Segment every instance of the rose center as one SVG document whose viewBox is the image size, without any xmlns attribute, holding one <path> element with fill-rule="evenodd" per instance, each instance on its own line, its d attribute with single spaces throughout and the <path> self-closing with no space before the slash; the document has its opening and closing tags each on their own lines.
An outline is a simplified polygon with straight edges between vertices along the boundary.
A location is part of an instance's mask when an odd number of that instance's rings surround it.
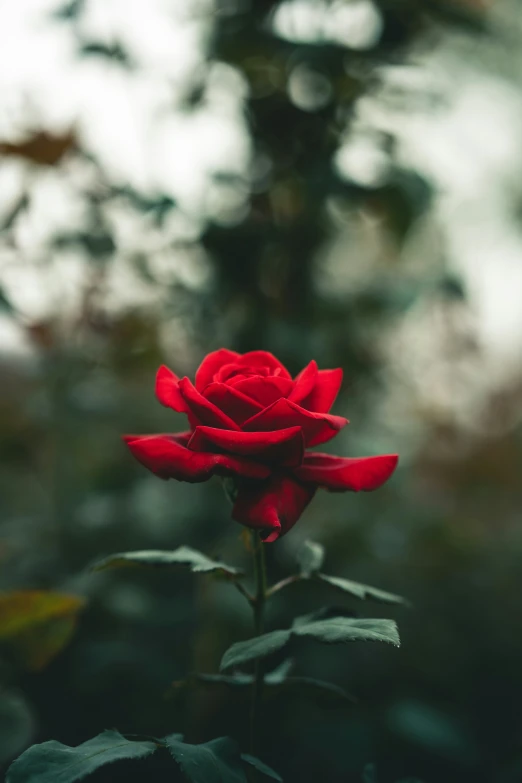
<svg viewBox="0 0 522 783">
<path fill-rule="evenodd" d="M 270 368 L 266 366 L 252 367 L 248 367 L 230 364 L 222 366 L 218 372 L 214 375 L 214 381 L 234 385 L 241 380 L 255 377 L 262 379 L 275 376 L 279 374 L 278 370 L 274 371 Z"/>
</svg>

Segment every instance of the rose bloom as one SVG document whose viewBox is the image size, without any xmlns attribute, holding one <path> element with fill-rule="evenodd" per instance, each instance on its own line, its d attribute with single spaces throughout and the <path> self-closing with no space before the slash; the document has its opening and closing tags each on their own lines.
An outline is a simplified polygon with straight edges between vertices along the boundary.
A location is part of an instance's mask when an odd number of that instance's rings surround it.
<svg viewBox="0 0 522 783">
<path fill-rule="evenodd" d="M 207 355 L 196 372 L 195 385 L 186 377 L 180 379 L 165 366 L 160 367 L 156 380 L 156 394 L 160 404 L 187 415 L 191 430 L 177 434 L 127 435 L 124 439 L 135 458 L 159 477 L 195 483 L 205 481 L 214 475 L 233 478 L 234 492 L 233 518 L 238 522 L 259 532 L 265 542 L 271 542 L 288 532 L 297 521 L 318 488 L 334 491 L 369 491 L 380 487 L 394 471 L 398 458 L 396 454 L 357 458 L 343 458 L 307 449 L 331 440 L 348 423 L 347 419 L 329 413 L 342 382 L 342 369 L 319 370 L 314 360 L 294 378 L 272 354 L 264 351 L 252 351 L 241 355 L 231 350 L 221 349 Z"/>
</svg>

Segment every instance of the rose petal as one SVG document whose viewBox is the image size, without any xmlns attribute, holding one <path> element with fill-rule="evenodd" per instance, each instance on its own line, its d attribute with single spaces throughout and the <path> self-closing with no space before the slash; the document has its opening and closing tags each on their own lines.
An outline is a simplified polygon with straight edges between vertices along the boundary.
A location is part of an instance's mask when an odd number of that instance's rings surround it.
<svg viewBox="0 0 522 783">
<path fill-rule="evenodd" d="M 315 384 L 309 393 L 301 399 L 300 404 L 307 409 L 315 412 L 324 413 L 329 412 L 337 396 L 342 383 L 343 375 L 343 370 L 340 368 L 329 370 L 318 370 Z"/>
<path fill-rule="evenodd" d="M 211 402 L 239 425 L 263 409 L 261 405 L 235 388 L 226 384 L 213 382 L 206 387 L 203 396 Z"/>
<path fill-rule="evenodd" d="M 398 460 L 398 455 L 394 454 L 371 457 L 353 458 L 345 458 L 319 453 L 306 453 L 303 465 L 295 470 L 295 475 L 302 480 L 332 491 L 370 491 L 376 489 L 386 482 L 395 470 Z"/>
<path fill-rule="evenodd" d="M 347 424 L 348 420 L 342 417 L 321 413 L 315 413 L 305 409 L 287 399 L 280 399 L 267 408 L 244 423 L 242 427 L 243 431 L 269 431 L 282 429 L 294 426 L 300 426 L 303 431 L 304 440 L 306 445 L 314 445 L 328 441 L 336 435 L 339 430 Z"/>
<path fill-rule="evenodd" d="M 250 377 L 253 373 L 248 371 L 245 367 L 236 363 L 223 364 L 213 378 L 215 382 L 225 383 L 234 381 L 239 377 Z"/>
<path fill-rule="evenodd" d="M 260 403 L 265 407 L 270 405 L 279 399 L 288 397 L 292 391 L 294 385 L 293 381 L 281 376 L 271 376 L 267 377 L 257 376 L 252 376 L 247 378 L 233 379 L 230 384 L 236 389 Z"/>
<path fill-rule="evenodd" d="M 316 383 L 311 392 L 306 397 L 301 400 L 300 404 L 309 410 L 321 413 L 327 413 L 332 406 L 338 394 L 343 378 L 343 371 L 340 367 L 336 369 L 318 371 Z"/>
<path fill-rule="evenodd" d="M 124 436 L 124 440 L 135 458 L 155 474 L 164 479 L 172 478 L 193 483 L 205 481 L 215 474 L 220 475 L 235 475 L 260 479 L 266 477 L 270 472 L 266 466 L 248 459 L 225 454 L 194 452 L 180 442 L 188 436 L 184 432 L 181 436 L 171 435 Z"/>
<path fill-rule="evenodd" d="M 294 402 L 299 403 L 311 393 L 317 381 L 318 373 L 317 363 L 313 360 L 296 376 L 293 390 L 287 398 Z"/>
<path fill-rule="evenodd" d="M 222 365 L 236 361 L 240 355 L 233 351 L 226 349 L 220 349 L 209 354 L 204 358 L 195 375 L 195 386 L 197 390 L 201 392 L 206 386 L 214 380 L 214 376 L 218 371 Z"/>
<path fill-rule="evenodd" d="M 275 474 L 265 481 L 238 481 L 238 495 L 232 511 L 233 519 L 250 528 L 260 530 L 265 542 L 272 542 L 288 532 L 297 521 L 315 494 L 315 487 L 303 485 L 288 475 L 282 474 Z"/>
<path fill-rule="evenodd" d="M 247 352 L 234 360 L 238 365 L 246 367 L 266 367 L 270 369 L 273 374 L 287 379 L 291 379 L 290 373 L 278 359 L 274 355 L 266 351 L 259 350 Z"/>
<path fill-rule="evenodd" d="M 254 459 L 287 466 L 300 466 L 303 459 L 304 445 L 301 427 L 298 426 L 271 432 L 238 432 L 202 426 L 198 426 L 195 431 L 189 443 L 190 448 L 196 451 L 213 451 L 217 448 L 235 454 L 243 456 L 250 456 Z"/>
<path fill-rule="evenodd" d="M 183 446 L 187 446 L 192 436 L 192 431 L 183 431 L 185 432 L 174 433 L 170 433 L 167 435 L 137 435 L 131 434 L 123 435 L 122 438 L 127 445 L 132 442 L 147 437 L 166 437 L 178 444 Z"/>
<path fill-rule="evenodd" d="M 187 406 L 178 388 L 179 378 L 168 368 L 163 364 L 157 372 L 156 379 L 155 391 L 157 398 L 161 404 L 178 412 L 188 412 Z"/>
<path fill-rule="evenodd" d="M 185 377 L 180 380 L 178 385 L 181 395 L 194 419 L 191 423 L 193 426 L 200 424 L 234 430 L 239 430 L 239 426 L 216 406 L 197 391 L 188 378 Z"/>
</svg>

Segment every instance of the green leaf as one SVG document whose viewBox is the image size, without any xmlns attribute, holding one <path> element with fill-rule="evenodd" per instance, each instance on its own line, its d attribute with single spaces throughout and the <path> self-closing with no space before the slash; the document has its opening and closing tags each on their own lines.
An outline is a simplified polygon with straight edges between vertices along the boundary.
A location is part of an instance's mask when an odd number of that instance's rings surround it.
<svg viewBox="0 0 522 783">
<path fill-rule="evenodd" d="M 361 600 L 372 599 L 379 602 L 391 604 L 409 604 L 406 600 L 400 596 L 363 584 L 350 580 L 324 574 L 319 572 L 324 560 L 324 548 L 321 544 L 311 541 L 306 541 L 298 553 L 298 560 L 300 568 L 300 578 L 305 579 L 316 579 L 333 587 L 340 591 L 347 593 Z"/>
<path fill-rule="evenodd" d="M 158 747 L 154 742 L 144 741 L 137 742 L 128 740 L 116 731 L 107 731 L 73 748 L 53 740 L 32 746 L 13 762 L 7 773 L 6 783 L 73 783 L 84 778 L 102 766 L 119 760 L 144 758 L 152 754 Z"/>
<path fill-rule="evenodd" d="M 274 670 L 265 674 L 263 692 L 266 698 L 272 698 L 282 693 L 295 695 L 312 699 L 324 706 L 334 706 L 356 702 L 355 698 L 340 687 L 332 683 L 304 676 L 288 676 L 293 660 L 287 660 Z M 245 692 L 250 690 L 254 679 L 251 674 L 237 673 L 233 675 L 219 674 L 208 674 L 198 673 L 194 678 L 204 686 L 213 687 L 223 686 L 236 691 Z"/>
<path fill-rule="evenodd" d="M 308 578 L 320 570 L 324 560 L 324 548 L 321 544 L 308 540 L 306 540 L 300 550 L 297 557 L 300 568 L 300 572 L 303 577 Z"/>
<path fill-rule="evenodd" d="M 225 653 L 222 659 L 220 667 L 220 671 L 244 664 L 252 660 L 266 657 L 283 648 L 290 641 L 292 630 L 277 630 L 251 639 L 233 644 Z"/>
<path fill-rule="evenodd" d="M 378 602 L 390 604 L 409 604 L 406 600 L 400 596 L 390 593 L 381 590 L 364 584 L 338 577 L 317 573 L 316 578 L 325 583 L 326 583 L 339 590 L 347 593 L 359 599 L 372 599 Z"/>
<path fill-rule="evenodd" d="M 242 674 L 238 673 L 233 675 L 217 674 L 198 673 L 194 676 L 196 681 L 205 685 L 213 686 L 214 685 L 218 686 L 223 685 L 234 690 L 242 690 L 251 686 L 253 681 L 253 676 L 248 674 Z M 183 685 L 190 684 L 190 680 L 186 680 L 181 683 Z"/>
<path fill-rule="evenodd" d="M 279 687 L 279 690 L 284 690 L 285 693 L 294 693 L 299 696 L 308 698 L 318 703 L 322 706 L 341 706 L 347 703 L 356 703 L 357 699 L 336 684 L 325 681 L 303 676 L 288 677 Z"/>
<path fill-rule="evenodd" d="M 266 657 L 286 647 L 292 639 L 308 637 L 326 643 L 341 643 L 353 641 L 380 641 L 400 646 L 400 640 L 396 623 L 392 620 L 386 619 L 362 619 L 340 616 L 317 621 L 294 625 L 291 629 L 274 631 L 233 645 L 227 650 L 223 656 L 220 667 L 220 671 L 244 664 L 257 659 Z"/>
<path fill-rule="evenodd" d="M 177 734 L 165 738 L 164 742 L 185 776 L 194 783 L 246 783 L 246 777 L 241 762 L 238 746 L 233 740 L 227 737 L 222 737 L 203 744 L 191 745 L 179 741 Z"/>
<path fill-rule="evenodd" d="M 180 566 L 188 567 L 192 573 L 214 573 L 234 579 L 243 573 L 238 569 L 227 565 L 219 561 L 215 561 L 198 551 L 186 546 L 182 546 L 173 551 L 149 550 L 113 554 L 94 564 L 91 570 L 98 571 L 114 568 L 138 566 L 164 568 Z"/>
<path fill-rule="evenodd" d="M 253 767 L 259 772 L 268 777 L 274 780 L 278 781 L 278 783 L 283 783 L 283 780 L 280 775 L 257 758 L 248 754 L 242 754 L 241 757 L 242 760 Z"/>
<path fill-rule="evenodd" d="M 337 606 L 325 606 L 308 614 L 296 617 L 293 621 L 292 628 L 296 628 L 314 622 L 337 617 L 354 617 L 355 615 L 352 610 Z"/>
<path fill-rule="evenodd" d="M 198 681 L 204 684 L 213 685 L 224 685 L 233 689 L 240 689 L 249 688 L 252 684 L 254 679 L 251 674 L 247 674 L 237 673 L 233 675 L 199 673 L 194 676 Z M 265 673 L 264 678 L 264 682 L 265 686 L 278 686 L 288 681 L 288 676 L 293 667 L 293 661 L 290 658 L 270 672 Z"/>
<path fill-rule="evenodd" d="M 387 619 L 366 619 L 338 617 L 298 626 L 291 632 L 296 636 L 313 638 L 326 643 L 340 643 L 352 641 L 380 641 L 400 646 L 400 639 L 395 621 Z"/>
<path fill-rule="evenodd" d="M 277 685 L 286 681 L 290 673 L 294 667 L 294 663 L 293 659 L 287 659 L 270 672 L 266 673 L 264 678 L 265 682 L 271 685 Z"/>
</svg>

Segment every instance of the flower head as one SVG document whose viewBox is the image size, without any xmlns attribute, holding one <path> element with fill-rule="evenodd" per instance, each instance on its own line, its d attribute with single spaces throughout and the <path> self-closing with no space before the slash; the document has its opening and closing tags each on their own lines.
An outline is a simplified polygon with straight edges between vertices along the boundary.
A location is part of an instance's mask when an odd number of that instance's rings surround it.
<svg viewBox="0 0 522 783">
<path fill-rule="evenodd" d="M 329 413 L 342 383 L 342 369 L 319 370 L 314 360 L 294 378 L 272 354 L 264 351 L 254 351 L 242 354 L 222 348 L 206 356 L 196 373 L 194 386 L 187 377 L 180 379 L 164 365 L 158 370 L 156 381 L 156 396 L 164 406 L 187 414 L 191 430 L 176 434 L 130 435 L 123 437 L 135 458 L 161 478 L 193 482 L 204 482 L 213 475 L 234 477 L 236 491 L 232 517 L 247 527 L 258 529 L 265 541 L 272 542 L 292 528 L 319 488 L 335 491 L 369 491 L 380 487 L 393 473 L 398 459 L 396 454 L 357 458 L 343 458 L 308 450 L 308 448 L 329 441 L 348 423 L 347 419 Z"/>
</svg>

